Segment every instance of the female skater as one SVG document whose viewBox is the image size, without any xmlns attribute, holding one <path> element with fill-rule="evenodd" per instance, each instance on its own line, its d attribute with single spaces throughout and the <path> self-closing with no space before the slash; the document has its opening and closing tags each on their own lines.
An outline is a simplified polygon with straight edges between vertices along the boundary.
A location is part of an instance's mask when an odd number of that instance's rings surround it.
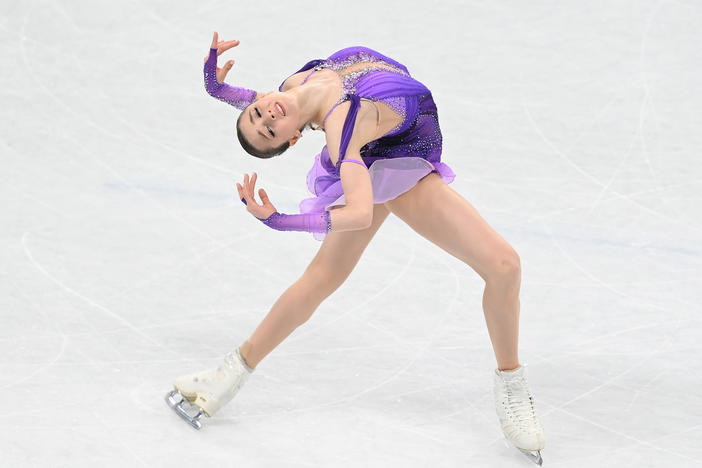
<svg viewBox="0 0 702 468">
<path fill-rule="evenodd" d="M 199 430 L 201 415 L 211 416 L 232 399 L 260 362 L 296 328 L 306 322 L 320 304 L 345 281 L 386 217 L 392 212 L 420 234 L 474 269 L 484 280 L 483 310 L 498 366 L 493 376 L 496 410 L 507 439 L 541 465 L 540 451 L 544 446 L 543 430 L 536 414 L 525 371 L 518 359 L 519 294 L 521 277 L 520 260 L 514 249 L 481 217 L 474 207 L 448 185 L 456 176 L 441 160 L 442 139 L 435 105 L 429 90 L 411 76 L 405 66 L 371 49 L 360 47 L 345 48 L 325 59 L 312 60 L 281 83 L 278 92 L 262 93 L 228 85 L 223 82 L 234 61 L 217 68 L 217 57 L 240 41 L 218 41 L 216 31 L 204 67 L 205 88 L 211 95 L 242 110 L 236 125 L 241 147 L 254 156 L 267 159 L 281 154 L 300 139 L 307 125 L 325 132 L 326 145 L 317 156 L 307 178 L 308 187 L 315 196 L 300 202 L 301 214 L 279 214 L 263 189 L 259 189 L 260 205 L 254 197 L 257 174 L 246 176 L 236 189 L 248 212 L 273 229 L 311 232 L 323 244 L 301 277 L 283 293 L 249 339 L 227 355 L 218 368 L 179 377 L 166 398 L 172 408 Z"/>
</svg>

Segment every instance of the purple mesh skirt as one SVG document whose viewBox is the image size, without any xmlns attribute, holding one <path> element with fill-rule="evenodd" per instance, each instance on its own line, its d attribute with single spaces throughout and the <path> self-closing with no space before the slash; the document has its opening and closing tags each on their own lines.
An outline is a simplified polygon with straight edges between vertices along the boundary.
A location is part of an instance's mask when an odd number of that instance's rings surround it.
<svg viewBox="0 0 702 468">
<path fill-rule="evenodd" d="M 441 161 L 442 139 L 436 108 L 430 93 L 419 100 L 416 114 L 411 124 L 395 135 L 382 137 L 367 144 L 360 151 L 362 159 L 369 171 L 372 185 L 374 204 L 382 203 L 393 199 L 414 187 L 420 179 L 432 172 L 437 172 L 445 183 L 451 183 L 456 176 L 449 166 Z M 346 204 L 339 172 L 340 165 L 334 166 L 331 160 L 326 145 L 316 156 L 314 163 L 307 175 L 307 186 L 313 197 L 302 200 L 299 205 L 301 213 L 320 213 Z M 315 239 L 323 240 L 326 233 L 313 233 Z"/>
</svg>

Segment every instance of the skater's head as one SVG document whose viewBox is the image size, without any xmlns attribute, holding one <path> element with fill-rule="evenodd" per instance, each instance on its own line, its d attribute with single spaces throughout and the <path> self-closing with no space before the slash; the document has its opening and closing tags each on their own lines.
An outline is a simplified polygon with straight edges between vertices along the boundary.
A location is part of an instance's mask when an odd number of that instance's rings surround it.
<svg viewBox="0 0 702 468">
<path fill-rule="evenodd" d="M 257 96 L 256 100 L 243 110 L 237 121 L 237 136 L 244 150 L 251 155 L 261 158 L 270 158 L 281 154 L 298 141 L 307 123 L 300 121 L 299 110 L 296 100 L 287 94 L 279 92 L 268 92 Z"/>
</svg>

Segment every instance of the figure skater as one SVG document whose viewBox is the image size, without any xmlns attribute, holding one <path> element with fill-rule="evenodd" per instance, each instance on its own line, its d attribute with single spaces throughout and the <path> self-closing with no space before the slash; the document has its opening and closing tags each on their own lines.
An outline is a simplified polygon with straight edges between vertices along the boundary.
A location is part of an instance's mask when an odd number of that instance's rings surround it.
<svg viewBox="0 0 702 468">
<path fill-rule="evenodd" d="M 179 377 L 165 399 L 176 412 L 199 430 L 201 415 L 212 416 L 236 394 L 260 362 L 294 330 L 306 322 L 323 300 L 341 286 L 388 215 L 394 213 L 414 230 L 472 268 L 484 279 L 483 310 L 497 363 L 493 376 L 496 410 L 506 438 L 539 465 L 544 444 L 543 430 L 538 418 L 524 368 L 518 361 L 519 294 L 521 277 L 520 258 L 514 249 L 482 218 L 474 207 L 448 185 L 456 177 L 450 167 L 441 161 L 442 139 L 436 108 L 430 90 L 411 76 L 406 66 L 367 47 L 347 47 L 326 58 L 312 60 L 282 82 L 277 92 L 261 93 L 223 83 L 234 62 L 230 60 L 221 68 L 217 67 L 217 56 L 239 44 L 238 40 L 220 42 L 216 31 L 204 67 L 205 88 L 210 95 L 242 110 L 236 123 L 238 139 L 246 152 L 261 159 L 278 156 L 297 143 L 306 127 L 324 131 L 326 142 L 307 175 L 307 186 L 314 196 L 300 202 L 300 214 L 279 214 L 262 188 L 258 189 L 261 205 L 254 198 L 257 174 L 245 175 L 237 190 L 249 213 L 276 230 L 310 232 L 323 244 L 300 278 L 283 293 L 251 336 L 239 347 L 227 354 L 218 368 Z"/>
</svg>

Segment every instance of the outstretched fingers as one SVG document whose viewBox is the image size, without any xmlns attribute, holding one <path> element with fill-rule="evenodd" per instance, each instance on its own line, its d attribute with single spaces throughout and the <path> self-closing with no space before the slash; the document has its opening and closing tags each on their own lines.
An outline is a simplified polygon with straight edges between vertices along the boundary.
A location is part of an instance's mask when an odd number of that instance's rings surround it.
<svg viewBox="0 0 702 468">
<path fill-rule="evenodd" d="M 252 198 L 255 192 L 255 185 L 257 177 L 257 175 L 254 171 L 252 178 L 250 180 L 250 191 Z"/>
<path fill-rule="evenodd" d="M 239 40 L 221 41 L 218 40 L 218 34 L 215 30 L 210 48 L 212 49 L 216 48 L 218 50 L 217 54 L 219 55 L 225 51 L 233 47 L 237 46 L 240 42 Z"/>
<path fill-rule="evenodd" d="M 245 174 L 244 179 L 243 189 L 244 197 L 248 203 L 254 203 L 258 204 L 254 196 L 254 189 L 255 183 L 257 176 L 255 172 L 254 174 L 250 179 L 248 174 Z"/>
<path fill-rule="evenodd" d="M 218 51 L 218 55 L 238 45 L 241 42 L 238 40 L 233 40 L 229 41 L 222 41 L 217 45 Z"/>
</svg>

